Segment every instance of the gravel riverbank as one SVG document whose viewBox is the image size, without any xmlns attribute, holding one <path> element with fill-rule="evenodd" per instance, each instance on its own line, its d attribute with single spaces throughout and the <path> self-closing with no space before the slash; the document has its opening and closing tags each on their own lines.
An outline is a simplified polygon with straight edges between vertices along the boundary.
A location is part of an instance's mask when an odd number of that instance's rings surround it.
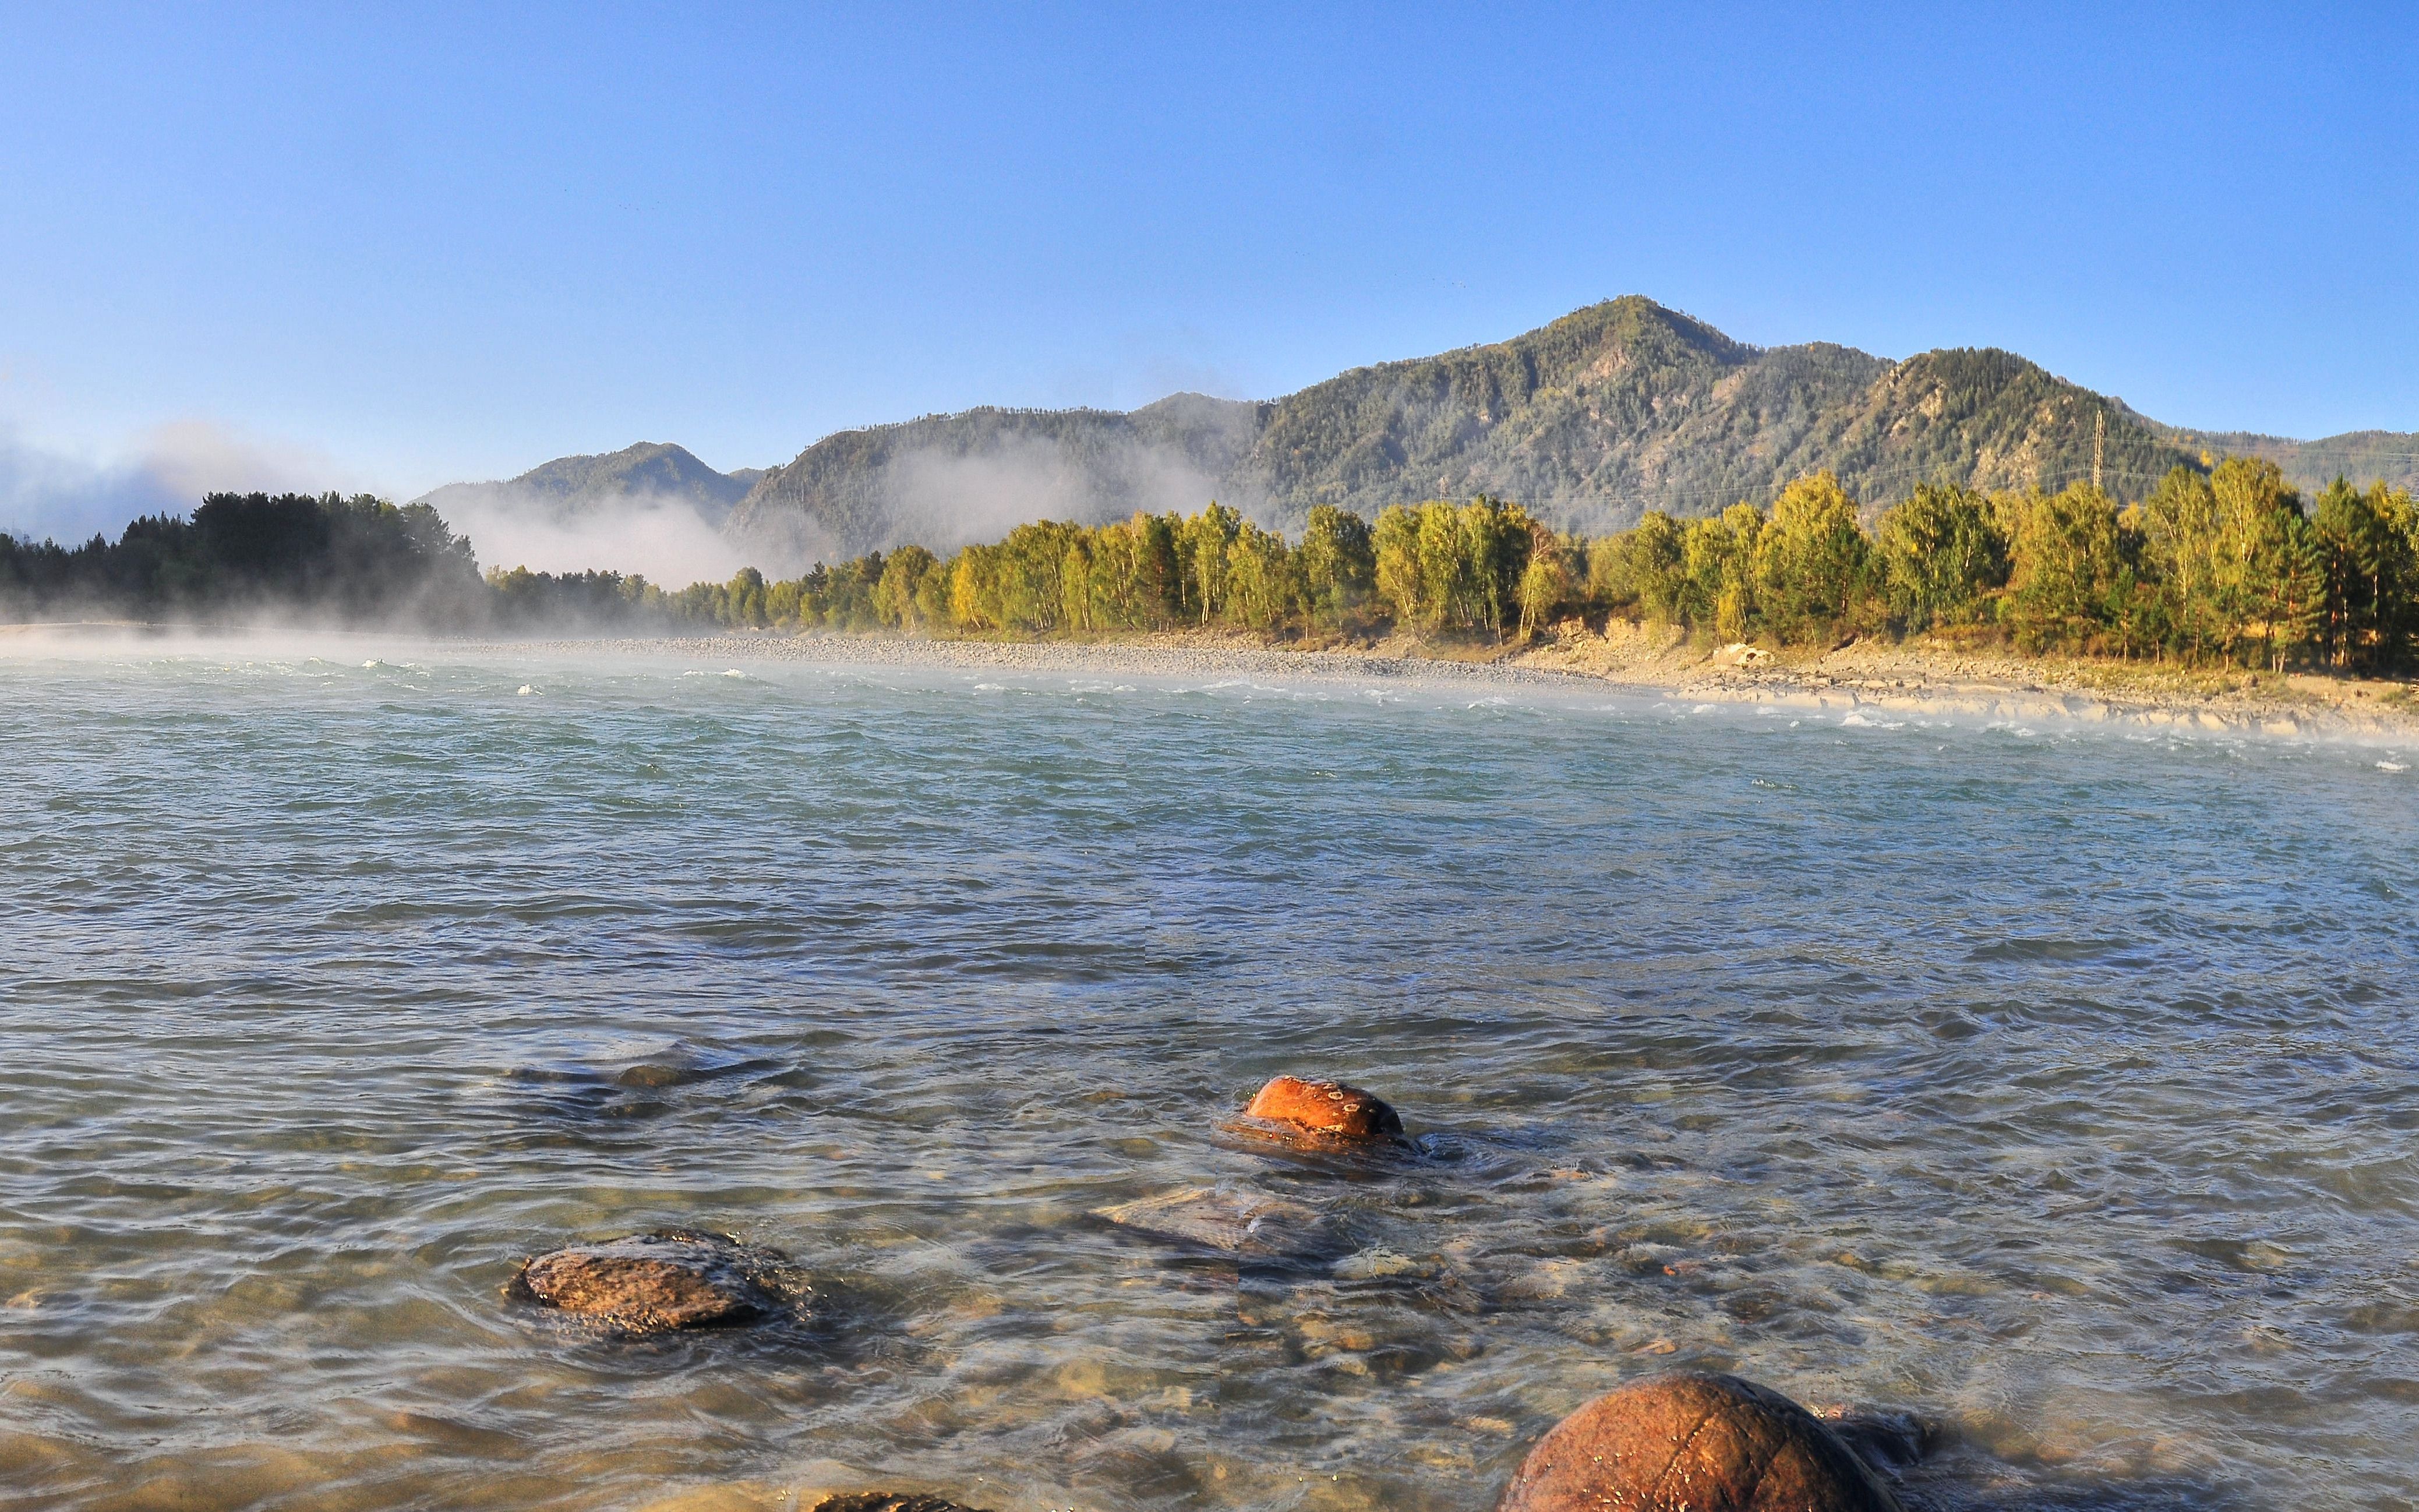
<svg viewBox="0 0 2419 1512">
<path fill-rule="evenodd" d="M 1618 622 L 1604 634 L 1568 633 L 1521 656 L 1519 665 L 1561 670 L 1693 699 L 1770 702 L 1847 712 L 1955 714 L 2006 720 L 2070 719 L 2218 732 L 2419 741 L 2419 702 L 2407 683 L 2316 674 L 2189 670 L 2103 659 L 2022 656 L 2001 649 L 1860 640 L 1832 650 L 1771 655 L 1747 647 L 1706 648 Z"/>
</svg>

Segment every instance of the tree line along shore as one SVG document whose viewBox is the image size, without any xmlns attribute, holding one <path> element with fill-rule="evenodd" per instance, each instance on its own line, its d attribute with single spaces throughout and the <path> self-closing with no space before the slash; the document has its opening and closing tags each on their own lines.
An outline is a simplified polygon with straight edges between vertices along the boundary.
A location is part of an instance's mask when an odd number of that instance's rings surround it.
<svg viewBox="0 0 2419 1512">
<path fill-rule="evenodd" d="M 1519 505 L 1488 498 L 1389 505 L 1371 518 L 1318 504 L 1292 539 L 1214 501 L 1192 516 L 1143 514 L 1097 527 L 1041 520 L 944 557 L 912 544 L 770 581 L 757 569 L 674 590 L 620 572 L 478 571 L 471 550 L 431 508 L 361 498 L 212 494 L 189 518 L 153 517 L 74 548 L 0 536 L 0 618 L 29 622 L 74 614 L 162 621 L 220 619 L 265 611 L 455 633 L 580 630 L 639 633 L 726 628 L 1050 640 L 1217 625 L 1305 646 L 1407 630 L 1424 638 L 1528 641 L 1560 622 L 1617 618 L 1676 626 L 1698 638 L 1786 647 L 1932 633 L 2027 653 L 2379 674 L 2408 671 L 2419 647 L 2419 514 L 2408 490 L 2338 480 L 2311 499 L 2289 486 L 2273 461 L 2235 457 L 2169 472 L 2148 496 L 2126 502 L 2086 482 L 2051 493 L 1926 485 L 1887 510 L 1864 509 L 1826 472 L 1797 479 L 1767 509 L 1744 501 L 1705 518 L 1648 512 L 1632 530 L 1592 539 L 1553 530 Z"/>
</svg>

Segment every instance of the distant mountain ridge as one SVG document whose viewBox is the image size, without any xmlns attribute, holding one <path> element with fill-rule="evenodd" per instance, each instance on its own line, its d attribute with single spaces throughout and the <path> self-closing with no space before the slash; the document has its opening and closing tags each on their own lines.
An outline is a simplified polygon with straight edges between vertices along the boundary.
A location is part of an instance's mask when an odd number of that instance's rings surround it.
<svg viewBox="0 0 2419 1512">
<path fill-rule="evenodd" d="M 2419 436 L 2368 431 L 2314 441 L 2168 426 L 2000 349 L 1940 349 L 1893 361 L 1826 342 L 1759 348 L 1636 295 L 1595 304 L 1507 341 L 1363 367 L 1271 401 L 1239 401 L 1179 393 L 1134 410 L 979 409 L 836 433 L 762 472 L 718 474 L 678 447 L 655 445 L 549 463 L 502 486 L 570 511 L 616 490 L 690 498 L 739 549 L 770 569 L 918 542 L 944 551 L 1040 517 L 1095 523 L 1143 509 L 1194 511 L 1213 497 L 1284 527 L 1324 501 L 1369 515 L 1389 502 L 1494 493 L 1568 528 L 1602 531 L 1631 524 L 1644 509 L 1706 514 L 1740 499 L 1765 501 L 1795 477 L 1826 468 L 1869 506 L 1902 499 L 1920 481 L 1949 480 L 1984 487 L 2057 486 L 2095 476 L 2121 496 L 2145 492 L 2169 469 L 2221 451 L 2273 456 L 2303 489 L 2318 489 L 2337 471 L 2407 485 L 2419 480 Z M 442 511 L 447 488 L 424 497 Z"/>
<path fill-rule="evenodd" d="M 759 479 L 729 518 L 727 532 L 773 555 L 856 554 L 914 540 L 946 549 L 1044 517 L 1101 523 L 1142 509 L 1195 511 L 1212 498 L 1235 498 L 1238 479 L 1266 424 L 1270 405 L 1180 393 L 1132 411 L 979 409 L 833 434 Z"/>
<path fill-rule="evenodd" d="M 633 499 L 687 502 L 702 518 L 718 527 L 766 471 L 753 469 L 727 474 L 714 470 L 677 444 L 640 442 L 610 454 L 572 455 L 551 460 L 506 481 L 444 485 L 412 501 L 428 503 L 442 515 L 448 505 L 475 501 L 534 504 L 560 517 L 574 517 L 603 504 Z"/>
<path fill-rule="evenodd" d="M 2321 488 L 2338 473 L 2363 486 L 2378 477 L 2402 487 L 2419 486 L 2419 433 L 2362 430 L 2309 440 L 2246 432 L 2215 432 L 2166 426 L 2154 426 L 2181 446 L 2212 455 L 2255 455 L 2275 460 L 2289 481 L 2306 492 Z"/>
<path fill-rule="evenodd" d="M 1505 343 L 1356 370 L 1281 400 L 1252 459 L 1254 478 L 1281 517 L 1326 501 L 1367 511 L 1400 498 L 1497 493 L 1569 525 L 1597 529 L 1629 523 L 1647 507 L 1691 515 L 1744 499 L 1767 499 L 1797 475 L 1826 468 L 1867 501 L 1902 497 L 1917 483 L 1943 475 L 1984 486 L 2022 486 L 2090 469 L 2158 474 L 2184 455 L 2126 409 L 2002 351 L 1933 351 L 1898 363 L 1828 342 L 1763 349 L 1736 342 L 1703 323 L 1635 297 L 1595 305 Z"/>
</svg>

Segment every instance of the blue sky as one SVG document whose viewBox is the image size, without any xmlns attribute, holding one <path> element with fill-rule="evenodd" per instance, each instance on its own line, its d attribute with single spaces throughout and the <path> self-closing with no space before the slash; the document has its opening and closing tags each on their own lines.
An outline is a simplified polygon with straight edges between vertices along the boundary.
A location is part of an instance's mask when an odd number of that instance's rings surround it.
<svg viewBox="0 0 2419 1512">
<path fill-rule="evenodd" d="M 519 7 L 10 8 L 0 59 L 0 513 L 44 524 L 109 515 L 142 488 L 316 484 L 408 494 L 641 439 L 680 440 L 720 468 L 778 463 L 829 429 L 981 403 L 1131 406 L 1177 388 L 1271 396 L 1360 363 L 1506 337 L 1602 297 L 1641 292 L 1759 344 L 1833 339 L 1893 357 L 1937 346 L 2005 346 L 2172 422 L 2304 435 L 2419 422 L 2419 12 L 2409 8 L 1905 7 L 1805 16 L 1776 8 L 1393 6 L 1356 8 Z"/>
</svg>

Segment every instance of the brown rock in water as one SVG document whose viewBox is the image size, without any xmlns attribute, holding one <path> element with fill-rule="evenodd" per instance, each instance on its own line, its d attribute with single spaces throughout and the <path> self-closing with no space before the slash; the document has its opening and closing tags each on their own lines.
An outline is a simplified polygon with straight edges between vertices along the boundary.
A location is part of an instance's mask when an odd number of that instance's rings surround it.
<svg viewBox="0 0 2419 1512">
<path fill-rule="evenodd" d="M 811 1512 L 979 1512 L 979 1509 L 969 1508 L 933 1497 L 880 1492 L 862 1492 L 830 1496 L 817 1504 Z"/>
<path fill-rule="evenodd" d="M 1394 1109 L 1380 1099 L 1361 1088 L 1330 1080 L 1307 1080 L 1281 1074 L 1265 1083 L 1245 1109 L 1246 1118 L 1292 1126 L 1326 1140 L 1353 1145 L 1398 1145 L 1404 1143 L 1401 1121 Z"/>
<path fill-rule="evenodd" d="M 794 1308 L 796 1270 L 781 1253 L 721 1236 L 676 1227 L 595 1245 L 571 1247 L 528 1260 L 510 1287 L 511 1294 L 629 1332 L 641 1333 L 752 1322 Z"/>
<path fill-rule="evenodd" d="M 1793 1401 L 1764 1387 L 1727 1375 L 1687 1373 L 1659 1377 L 1618 1389 L 1587 1404 L 1557 1425 L 1530 1452 L 1498 1504 L 1498 1512 L 1901 1512 L 1897 1500 L 1862 1460 L 1824 1424 Z"/>
</svg>

